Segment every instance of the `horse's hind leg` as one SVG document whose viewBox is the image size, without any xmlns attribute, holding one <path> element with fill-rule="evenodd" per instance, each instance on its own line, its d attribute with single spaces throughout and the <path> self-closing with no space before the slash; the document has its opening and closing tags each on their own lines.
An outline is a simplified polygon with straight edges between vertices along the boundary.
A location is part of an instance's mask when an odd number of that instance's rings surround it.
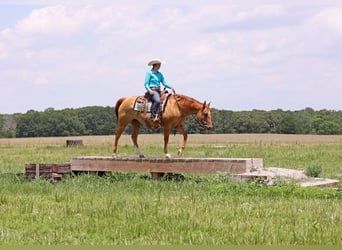
<svg viewBox="0 0 342 250">
<path fill-rule="evenodd" d="M 117 157 L 117 147 L 119 139 L 124 131 L 127 125 L 128 125 L 127 123 L 123 124 L 124 123 L 120 122 L 116 133 L 115 136 L 114 146 L 113 149 L 113 153 L 112 157 Z"/>
<path fill-rule="evenodd" d="M 138 136 L 140 129 L 141 124 L 136 120 L 133 120 L 131 124 L 132 124 L 133 132 L 131 137 L 133 142 L 136 154 L 141 158 L 144 158 L 144 156 L 141 152 L 137 142 Z"/>
</svg>

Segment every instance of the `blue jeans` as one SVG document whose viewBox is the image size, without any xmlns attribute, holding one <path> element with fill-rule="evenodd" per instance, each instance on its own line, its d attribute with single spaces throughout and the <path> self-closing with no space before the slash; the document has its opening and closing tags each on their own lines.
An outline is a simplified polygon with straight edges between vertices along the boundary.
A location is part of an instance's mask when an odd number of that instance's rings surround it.
<svg viewBox="0 0 342 250">
<path fill-rule="evenodd" d="M 151 114 L 151 119 L 155 118 L 156 115 L 159 107 L 160 105 L 160 93 L 158 91 L 154 90 L 154 93 L 152 97 L 152 101 Z"/>
</svg>

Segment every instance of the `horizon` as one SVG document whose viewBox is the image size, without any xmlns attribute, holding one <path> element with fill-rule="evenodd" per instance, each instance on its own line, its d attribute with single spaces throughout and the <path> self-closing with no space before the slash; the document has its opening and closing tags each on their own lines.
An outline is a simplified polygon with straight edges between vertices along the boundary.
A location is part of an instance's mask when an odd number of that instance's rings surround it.
<svg viewBox="0 0 342 250">
<path fill-rule="evenodd" d="M 274 111 L 293 112 L 297 112 L 302 111 L 307 109 L 311 109 L 315 112 L 323 111 L 336 112 L 342 112 L 342 109 L 327 109 L 323 108 L 321 109 L 315 109 L 311 107 L 307 107 L 300 109 L 292 110 L 279 108 L 267 110 L 263 109 L 240 110 L 220 109 L 215 107 L 211 107 L 211 109 L 214 109 L 220 111 L 244 112 L 252 112 L 257 111 L 270 112 Z M 107 107 L 114 108 L 114 106 L 106 105 L 87 105 L 89 106 L 75 107 L 70 107 L 60 108 L 48 107 L 44 109 L 41 110 L 29 109 L 23 112 L 7 113 L 0 113 L 0 115 L 7 115 L 24 114 L 30 111 L 40 112 L 44 112 L 49 109 L 53 109 L 55 111 L 60 111 L 68 109 L 75 109 L 75 110 L 84 108 L 95 107 L 101 107 L 105 108 Z"/>
</svg>

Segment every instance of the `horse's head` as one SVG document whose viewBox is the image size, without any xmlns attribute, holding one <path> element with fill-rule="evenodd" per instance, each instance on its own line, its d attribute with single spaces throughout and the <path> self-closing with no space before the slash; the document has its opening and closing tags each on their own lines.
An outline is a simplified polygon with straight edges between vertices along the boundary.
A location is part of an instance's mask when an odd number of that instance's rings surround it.
<svg viewBox="0 0 342 250">
<path fill-rule="evenodd" d="M 207 104 L 206 105 L 206 100 L 203 104 L 202 109 L 198 111 L 197 116 L 198 121 L 201 123 L 199 124 L 209 130 L 213 128 L 212 120 L 211 119 L 210 102 Z"/>
</svg>

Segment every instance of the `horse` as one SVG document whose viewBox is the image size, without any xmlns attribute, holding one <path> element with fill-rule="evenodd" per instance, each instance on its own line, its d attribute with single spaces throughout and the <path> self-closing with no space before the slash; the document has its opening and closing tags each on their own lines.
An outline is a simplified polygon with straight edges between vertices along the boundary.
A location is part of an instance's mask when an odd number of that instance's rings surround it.
<svg viewBox="0 0 342 250">
<path fill-rule="evenodd" d="M 124 97 L 117 100 L 115 107 L 118 125 L 115 137 L 112 157 L 117 157 L 117 146 L 120 137 L 130 122 L 132 126 L 132 134 L 131 136 L 136 153 L 140 158 L 144 158 L 144 156 L 141 152 L 137 141 L 141 125 L 149 127 L 154 127 L 159 126 L 163 127 L 164 139 L 164 153 L 166 158 L 172 158 L 167 149 L 171 129 L 176 129 L 176 131 L 183 135 L 183 142 L 181 147 L 178 151 L 178 157 L 182 156 L 186 146 L 188 136 L 184 126 L 184 121 L 187 116 L 195 114 L 200 125 L 208 130 L 213 128 L 211 117 L 210 102 L 207 105 L 206 100 L 202 103 L 193 98 L 187 96 L 174 93 L 168 97 L 167 103 L 162 114 L 162 121 L 157 124 L 149 120 L 151 114 L 145 114 L 142 112 L 136 111 L 132 108 L 138 96 Z"/>
</svg>

